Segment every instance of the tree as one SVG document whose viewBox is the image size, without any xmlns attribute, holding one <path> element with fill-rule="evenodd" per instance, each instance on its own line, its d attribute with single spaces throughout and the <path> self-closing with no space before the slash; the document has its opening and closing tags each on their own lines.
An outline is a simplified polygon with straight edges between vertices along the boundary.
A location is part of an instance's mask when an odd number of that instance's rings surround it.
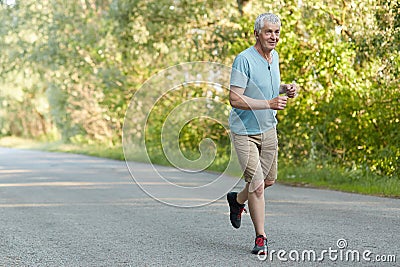
<svg viewBox="0 0 400 267">
<path fill-rule="evenodd" d="M 280 55 L 283 82 L 296 81 L 301 89 L 300 96 L 292 101 L 286 110 L 279 113 L 281 142 L 280 155 L 296 164 L 312 161 L 318 165 L 335 164 L 351 170 L 371 171 L 384 175 L 398 175 L 400 154 L 398 129 L 399 85 L 399 4 L 394 1 L 368 0 L 337 1 L 297 0 L 268 2 L 262 1 L 191 1 L 85 0 L 75 4 L 60 0 L 40 2 L 29 0 L 10 5 L 1 2 L 0 15 L 3 22 L 0 27 L 0 62 L 1 70 L 0 119 L 1 135 L 44 136 L 60 136 L 64 141 L 80 143 L 84 142 L 117 145 L 121 143 L 123 120 L 131 97 L 153 74 L 176 64 L 193 61 L 215 61 L 230 66 L 234 58 L 239 52 L 253 44 L 253 23 L 260 10 L 278 13 L 282 20 L 281 42 L 277 49 Z M 208 135 L 217 136 L 222 134 L 218 126 L 206 127 L 202 120 L 185 127 L 181 135 L 182 149 L 193 152 L 202 138 Z M 183 103 L 184 94 L 172 94 L 172 103 Z M 153 120 L 157 122 L 166 114 L 160 114 L 164 109 L 155 109 Z M 159 122 L 151 132 L 157 135 Z M 153 151 L 159 150 L 159 144 L 155 143 Z"/>
</svg>

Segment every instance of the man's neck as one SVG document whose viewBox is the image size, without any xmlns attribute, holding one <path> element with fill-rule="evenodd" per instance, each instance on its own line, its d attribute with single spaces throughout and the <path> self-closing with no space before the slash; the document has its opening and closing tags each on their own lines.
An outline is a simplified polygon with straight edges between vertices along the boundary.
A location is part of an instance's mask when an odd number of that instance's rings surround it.
<svg viewBox="0 0 400 267">
<path fill-rule="evenodd" d="M 263 48 L 259 42 L 256 42 L 256 44 L 254 46 L 260 55 L 264 58 L 269 62 L 273 61 L 272 60 L 272 50 L 264 49 Z"/>
</svg>

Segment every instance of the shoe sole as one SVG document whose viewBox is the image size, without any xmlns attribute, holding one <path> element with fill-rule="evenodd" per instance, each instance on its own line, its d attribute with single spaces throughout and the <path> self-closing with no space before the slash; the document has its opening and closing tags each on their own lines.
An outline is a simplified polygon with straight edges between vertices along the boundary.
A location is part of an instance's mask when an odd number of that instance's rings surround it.
<svg viewBox="0 0 400 267">
<path fill-rule="evenodd" d="M 252 251 L 252 254 L 257 255 L 268 255 L 268 252 L 262 251 L 257 251 L 259 252 Z"/>
</svg>

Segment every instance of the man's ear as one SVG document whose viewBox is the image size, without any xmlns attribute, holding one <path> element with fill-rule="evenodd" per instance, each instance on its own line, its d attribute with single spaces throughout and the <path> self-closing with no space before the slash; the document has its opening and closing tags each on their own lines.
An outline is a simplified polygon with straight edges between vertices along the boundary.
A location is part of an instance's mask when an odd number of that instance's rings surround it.
<svg viewBox="0 0 400 267">
<path fill-rule="evenodd" d="M 259 35 L 256 30 L 254 30 L 254 35 L 257 40 Z"/>
</svg>

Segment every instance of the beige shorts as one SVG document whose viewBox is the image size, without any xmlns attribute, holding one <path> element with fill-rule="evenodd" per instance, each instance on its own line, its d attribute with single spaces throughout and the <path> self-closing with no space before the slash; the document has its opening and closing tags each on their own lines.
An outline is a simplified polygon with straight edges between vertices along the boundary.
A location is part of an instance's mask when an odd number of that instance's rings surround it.
<svg viewBox="0 0 400 267">
<path fill-rule="evenodd" d="M 240 164 L 243 171 L 243 176 L 246 182 L 250 183 L 249 188 L 249 192 L 255 191 L 260 185 L 264 183 L 264 180 L 275 181 L 277 178 L 277 167 L 278 147 L 278 143 L 276 129 L 274 128 L 258 135 L 239 135 L 232 133 L 233 142 L 238 158 Z"/>
</svg>

